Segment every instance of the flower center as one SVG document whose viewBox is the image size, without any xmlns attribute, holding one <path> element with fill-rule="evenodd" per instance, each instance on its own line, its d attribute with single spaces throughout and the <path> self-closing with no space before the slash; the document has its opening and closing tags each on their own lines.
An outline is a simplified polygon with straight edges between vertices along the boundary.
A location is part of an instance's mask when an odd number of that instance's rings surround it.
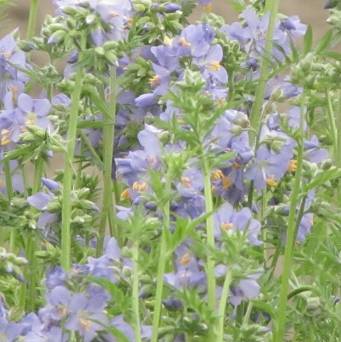
<svg viewBox="0 0 341 342">
<path fill-rule="evenodd" d="M 219 169 L 214 171 L 213 171 L 211 175 L 211 179 L 212 181 L 216 181 L 220 180 L 224 178 L 224 176 L 223 172 Z"/>
<path fill-rule="evenodd" d="M 151 86 L 152 87 L 156 87 L 160 85 L 161 83 L 161 81 L 160 76 L 156 75 L 154 76 L 149 79 L 149 83 Z"/>
<path fill-rule="evenodd" d="M 10 137 L 10 131 L 7 129 L 3 129 L 1 130 L 0 131 L 0 146 L 4 146 L 7 145 L 11 142 Z"/>
<path fill-rule="evenodd" d="M 184 187 L 189 188 L 193 187 L 192 186 L 192 182 L 190 178 L 188 177 L 183 176 L 182 178 L 181 176 L 181 183 Z"/>
<path fill-rule="evenodd" d="M 209 63 L 208 64 L 208 70 L 212 72 L 215 72 L 220 70 L 221 66 L 219 61 L 213 61 Z"/>
<path fill-rule="evenodd" d="M 147 183 L 143 181 L 136 181 L 138 182 L 134 182 L 132 188 L 135 191 L 139 192 L 143 192 L 147 190 Z"/>
<path fill-rule="evenodd" d="M 234 227 L 233 223 L 222 223 L 220 227 L 221 229 L 222 230 L 226 232 L 230 230 Z"/>
<path fill-rule="evenodd" d="M 231 178 L 227 176 L 224 176 L 222 180 L 222 184 L 224 189 L 226 190 L 230 188 L 233 183 Z"/>
<path fill-rule="evenodd" d="M 185 47 L 183 48 L 187 48 L 191 47 L 191 43 L 186 40 L 186 38 L 182 37 L 181 37 L 179 41 L 180 46 Z"/>
<path fill-rule="evenodd" d="M 86 331 L 90 331 L 91 327 L 92 327 L 92 323 L 89 319 L 85 318 L 83 318 L 83 317 L 79 319 L 79 321 L 81 328 L 85 330 Z"/>
<path fill-rule="evenodd" d="M 68 311 L 65 305 L 59 305 L 57 309 L 58 314 L 61 319 L 67 316 L 68 312 Z"/>
<path fill-rule="evenodd" d="M 36 114 L 34 112 L 30 112 L 30 114 L 29 112 L 26 118 L 26 125 L 28 126 L 32 126 L 36 124 L 37 118 Z"/>
<path fill-rule="evenodd" d="M 268 177 L 266 180 L 266 184 L 271 188 L 276 188 L 278 185 L 278 181 L 273 177 Z"/>
<path fill-rule="evenodd" d="M 211 13 L 213 9 L 212 3 L 208 3 L 210 4 L 203 5 L 203 8 L 204 12 L 209 13 Z"/>
<path fill-rule="evenodd" d="M 297 160 L 290 160 L 288 168 L 288 171 L 292 173 L 296 172 L 297 170 L 298 163 Z"/>
<path fill-rule="evenodd" d="M 186 253 L 181 257 L 179 261 L 181 265 L 186 266 L 189 264 L 192 258 L 190 254 L 191 253 L 186 252 L 188 253 Z"/>
<path fill-rule="evenodd" d="M 120 199 L 123 200 L 130 200 L 131 198 L 129 191 L 129 188 L 128 188 L 124 190 L 123 190 L 120 195 Z"/>
<path fill-rule="evenodd" d="M 164 44 L 170 46 L 172 44 L 173 40 L 173 39 L 167 36 L 164 38 Z"/>
</svg>

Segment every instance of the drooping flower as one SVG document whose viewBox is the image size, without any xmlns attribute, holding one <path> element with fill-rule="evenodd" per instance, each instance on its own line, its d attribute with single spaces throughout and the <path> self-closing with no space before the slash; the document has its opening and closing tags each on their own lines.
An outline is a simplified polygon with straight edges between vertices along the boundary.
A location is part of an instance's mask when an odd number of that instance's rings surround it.
<svg viewBox="0 0 341 342">
<path fill-rule="evenodd" d="M 247 278 L 242 280 L 236 285 L 232 286 L 231 291 L 231 296 L 230 301 L 233 306 L 237 306 L 240 305 L 243 300 L 248 300 L 256 298 L 260 293 L 260 286 L 257 281 L 258 275 L 254 275 L 256 276 L 250 276 Z"/>
<path fill-rule="evenodd" d="M 104 253 L 101 257 L 97 258 L 89 257 L 87 266 L 89 273 L 96 277 L 102 277 L 110 280 L 111 282 L 116 283 L 119 278 L 118 270 L 113 267 L 119 265 L 120 261 L 120 255 L 121 257 L 120 249 L 117 242 L 114 238 L 111 238 L 106 244 Z"/>
</svg>

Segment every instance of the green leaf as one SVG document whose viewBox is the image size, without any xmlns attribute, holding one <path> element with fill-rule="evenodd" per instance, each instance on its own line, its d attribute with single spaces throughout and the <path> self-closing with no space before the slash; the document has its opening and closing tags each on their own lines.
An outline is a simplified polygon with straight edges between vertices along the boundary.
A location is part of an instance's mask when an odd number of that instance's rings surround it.
<svg viewBox="0 0 341 342">
<path fill-rule="evenodd" d="M 304 38 L 304 53 L 305 55 L 311 51 L 312 50 L 313 40 L 313 33 L 311 25 L 309 25 Z"/>
<path fill-rule="evenodd" d="M 328 170 L 320 172 L 312 179 L 312 181 L 305 185 L 303 189 L 305 193 L 319 186 L 323 185 L 329 181 L 341 177 L 341 170 L 337 168 L 332 168 Z"/>
<path fill-rule="evenodd" d="M 129 340 L 120 330 L 113 326 L 108 326 L 104 328 L 106 329 L 105 330 L 113 336 L 115 336 L 116 337 L 118 342 L 129 342 Z"/>
<path fill-rule="evenodd" d="M 322 55 L 326 57 L 332 58 L 338 61 L 341 61 L 341 53 L 334 51 L 324 51 Z"/>
<path fill-rule="evenodd" d="M 316 54 L 320 54 L 326 50 L 328 48 L 329 48 L 334 36 L 333 33 L 334 32 L 330 30 L 325 34 L 318 44 L 315 50 Z"/>
</svg>

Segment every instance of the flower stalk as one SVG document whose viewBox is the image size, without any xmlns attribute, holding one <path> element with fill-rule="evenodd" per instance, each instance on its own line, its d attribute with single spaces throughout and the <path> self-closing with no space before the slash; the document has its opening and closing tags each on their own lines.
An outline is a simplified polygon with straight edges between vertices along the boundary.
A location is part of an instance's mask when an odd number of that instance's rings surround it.
<svg viewBox="0 0 341 342">
<path fill-rule="evenodd" d="M 103 246 L 107 221 L 109 223 L 110 231 L 110 235 L 115 237 L 119 240 L 117 229 L 115 222 L 115 206 L 113 196 L 113 182 L 112 178 L 114 150 L 115 129 L 116 109 L 116 98 L 117 94 L 116 83 L 116 71 L 112 66 L 110 73 L 110 95 L 109 99 L 110 103 L 110 108 L 105 115 L 103 131 L 103 201 L 102 216 L 100 222 L 98 243 L 97 246 L 97 256 L 100 256 L 103 251 Z"/>
<path fill-rule="evenodd" d="M 29 16 L 28 22 L 27 33 L 26 35 L 28 39 L 31 39 L 35 34 L 39 8 L 39 0 L 31 0 L 31 2 Z"/>
<path fill-rule="evenodd" d="M 79 106 L 83 81 L 83 70 L 79 67 L 76 72 L 75 87 L 72 94 L 71 99 L 72 102 L 70 111 L 68 132 L 67 133 L 67 146 L 65 154 L 65 160 L 63 184 L 62 211 L 61 249 L 61 265 L 65 270 L 69 270 L 71 263 L 71 229 L 70 231 L 72 209 L 71 196 L 73 172 L 73 167 L 74 153 L 77 135 L 77 129 Z"/>
<path fill-rule="evenodd" d="M 214 312 L 216 304 L 216 288 L 215 269 L 215 264 L 210 251 L 207 258 L 208 299 L 208 305 L 210 309 Z M 205 207 L 206 213 L 213 213 L 213 199 L 212 195 L 211 174 L 210 169 L 207 158 L 203 155 L 202 159 L 204 175 L 204 187 L 205 203 Z M 215 247 L 214 234 L 214 219 L 212 215 L 209 215 L 206 220 L 207 244 L 210 250 Z"/>
<path fill-rule="evenodd" d="M 5 178 L 5 182 L 8 200 L 10 204 L 12 199 L 13 193 L 13 188 L 11 171 L 10 166 L 10 161 L 6 159 L 4 160 L 3 161 L 3 167 Z M 16 233 L 16 229 L 13 227 L 10 233 L 10 252 L 14 252 L 15 247 Z"/>
<path fill-rule="evenodd" d="M 139 250 L 139 243 L 135 242 L 132 248 L 133 266 L 133 271 L 132 269 L 133 274 L 132 289 L 132 302 L 135 321 L 135 334 L 136 340 L 137 342 L 141 342 L 142 341 L 141 334 L 140 311 L 139 313 L 139 270 L 138 266 Z"/>
<path fill-rule="evenodd" d="M 288 299 L 289 281 L 292 264 L 293 254 L 296 235 L 296 228 L 297 224 L 296 220 L 297 216 L 297 209 L 299 202 L 302 178 L 303 163 L 304 143 L 304 113 L 302 107 L 300 122 L 300 130 L 298 142 L 297 168 L 290 200 L 290 208 L 288 222 L 287 238 L 284 257 L 283 271 L 281 279 L 280 296 L 279 300 L 278 313 L 277 328 L 274 335 L 274 342 L 282 342 L 285 333 L 286 311 Z"/>
<path fill-rule="evenodd" d="M 152 337 L 151 342 L 158 342 L 158 336 L 160 321 L 162 301 L 163 289 L 167 255 L 167 248 L 166 233 L 169 228 L 170 224 L 170 202 L 168 198 L 163 207 L 163 224 L 161 238 L 158 267 L 157 271 L 156 290 L 155 299 L 153 320 L 152 327 Z M 166 182 L 166 188 L 165 193 L 169 196 L 170 189 L 171 187 L 169 173 L 167 173 Z"/>
<path fill-rule="evenodd" d="M 28 261 L 28 266 L 26 270 L 25 269 L 26 274 L 27 284 L 25 288 L 22 293 L 26 311 L 29 312 L 34 310 L 35 300 L 36 296 L 37 274 L 38 276 L 37 262 L 35 254 L 36 250 L 36 231 L 30 231 L 27 237 L 27 242 L 25 248 L 25 254 Z M 32 191 L 32 195 L 38 192 L 40 188 L 41 184 L 41 180 L 43 176 L 44 170 L 44 159 L 41 157 L 35 161 L 35 171 Z"/>
<path fill-rule="evenodd" d="M 226 307 L 229 294 L 229 291 L 232 280 L 232 272 L 228 269 L 227 269 L 224 282 L 220 300 L 219 307 L 218 316 L 219 314 L 218 331 L 218 336 L 217 341 L 219 342 L 223 342 L 224 340 L 224 326 Z"/>
<path fill-rule="evenodd" d="M 336 126 L 336 119 L 335 115 L 332 101 L 330 91 L 326 91 L 327 105 L 327 115 L 331 132 L 332 136 L 333 146 L 333 153 L 335 162 L 337 162 L 339 149 L 338 148 L 338 130 Z"/>
<path fill-rule="evenodd" d="M 265 47 L 263 56 L 261 64 L 259 82 L 256 91 L 254 103 L 250 115 L 250 124 L 253 129 L 253 133 L 250 134 L 250 138 L 251 142 L 255 142 L 259 133 L 262 117 L 262 107 L 264 99 L 266 84 L 268 80 L 270 69 L 271 58 L 273 46 L 273 35 L 275 27 L 277 17 L 279 9 L 280 0 L 267 0 L 265 10 L 270 13 L 269 25 L 266 37 Z"/>
<path fill-rule="evenodd" d="M 341 91 L 338 91 L 338 106 L 335 117 L 337 134 L 336 157 L 336 166 L 341 169 Z M 339 199 L 339 204 L 341 204 L 341 184 L 339 184 L 337 191 L 337 196 L 340 200 Z"/>
</svg>

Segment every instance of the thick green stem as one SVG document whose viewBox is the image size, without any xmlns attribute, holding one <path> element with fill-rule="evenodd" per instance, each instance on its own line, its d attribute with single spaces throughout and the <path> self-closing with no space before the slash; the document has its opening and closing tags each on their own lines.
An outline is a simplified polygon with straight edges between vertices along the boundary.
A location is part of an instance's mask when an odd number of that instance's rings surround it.
<svg viewBox="0 0 341 342">
<path fill-rule="evenodd" d="M 73 172 L 73 165 L 74 155 L 77 133 L 77 127 L 79 107 L 81 96 L 83 72 L 81 68 L 78 68 L 76 75 L 75 86 L 71 98 L 72 101 L 68 125 L 67 140 L 67 148 L 65 154 L 65 159 L 63 185 L 62 212 L 61 242 L 61 265 L 65 270 L 69 270 L 71 263 L 71 232 L 70 228 L 72 208 L 71 199 L 71 195 Z"/>
<path fill-rule="evenodd" d="M 25 302 L 25 308 L 26 312 L 33 311 L 35 306 L 36 290 L 38 272 L 37 267 L 37 261 L 35 256 L 36 248 L 36 231 L 31 231 L 27 236 L 27 242 L 25 248 L 25 254 L 28 261 L 28 265 L 25 274 L 27 282 L 27 286 L 23 294 Z M 35 162 L 35 171 L 32 190 L 32 195 L 38 192 L 40 188 L 41 184 L 41 180 L 43 176 L 44 170 L 44 159 L 40 157 Z"/>
<path fill-rule="evenodd" d="M 223 342 L 224 340 L 224 325 L 226 308 L 229 292 L 230 287 L 232 280 L 232 274 L 230 270 L 228 269 L 226 273 L 223 287 L 220 300 L 219 306 L 219 310 L 218 315 L 219 315 L 218 330 L 218 336 L 217 341 L 219 342 Z"/>
<path fill-rule="evenodd" d="M 290 199 L 290 208 L 288 222 L 287 238 L 284 259 L 283 272 L 281 278 L 281 284 L 277 320 L 277 328 L 274 335 L 274 342 L 282 342 L 284 337 L 286 318 L 286 312 L 288 297 L 289 281 L 292 265 L 293 253 L 295 241 L 296 225 L 297 209 L 298 205 L 302 179 L 304 145 L 304 113 L 302 107 L 301 116 L 300 131 L 298 145 L 297 165 L 297 169 Z"/>
<path fill-rule="evenodd" d="M 114 153 L 115 124 L 116 114 L 116 98 L 117 94 L 116 83 L 116 70 L 112 68 L 110 75 L 110 109 L 104 117 L 103 138 L 103 201 L 102 216 L 100 221 L 99 234 L 97 246 L 97 256 L 101 255 L 103 251 L 103 246 L 107 220 L 109 223 L 110 233 L 118 239 L 117 233 L 118 234 L 115 222 L 115 207 L 113 199 L 113 190 L 112 169 Z"/>
<path fill-rule="evenodd" d="M 159 255 L 157 275 L 156 292 L 155 297 L 154 312 L 152 328 L 152 337 L 151 342 L 158 342 L 158 336 L 160 320 L 161 312 L 162 300 L 164 280 L 164 276 L 167 258 L 166 230 L 169 230 L 170 220 L 170 203 L 168 199 L 163 207 L 163 226 L 162 230 L 160 250 Z M 166 181 L 166 190 L 167 196 L 169 196 L 170 188 L 170 178 L 167 174 Z"/>
<path fill-rule="evenodd" d="M 30 10 L 29 15 L 27 30 L 27 35 L 26 33 L 27 39 L 31 39 L 35 34 L 37 21 L 38 16 L 39 4 L 39 0 L 31 0 Z"/>
<path fill-rule="evenodd" d="M 215 245 L 214 236 L 214 220 L 213 215 L 209 215 L 206 220 L 207 245 L 209 246 L 209 250 L 207 258 L 207 271 L 208 293 L 208 305 L 210 309 L 213 313 L 216 308 L 216 288 L 215 267 L 215 263 L 211 253 L 211 249 L 214 249 Z M 212 214 L 213 210 L 212 185 L 211 184 L 211 171 L 207 159 L 203 154 L 202 159 L 204 174 L 204 183 L 205 205 L 205 210 L 207 214 Z"/>
<path fill-rule="evenodd" d="M 138 266 L 139 250 L 139 246 L 138 242 L 135 242 L 132 248 L 133 254 L 133 263 L 134 261 L 132 273 L 133 272 L 132 296 L 132 303 L 134 315 L 135 323 L 135 333 L 136 341 L 138 342 L 142 342 L 141 333 L 140 315 L 139 308 L 139 271 Z"/>
<path fill-rule="evenodd" d="M 250 134 L 251 142 L 255 142 L 259 133 L 262 116 L 261 112 L 264 99 L 265 91 L 270 71 L 270 66 L 273 47 L 273 35 L 275 27 L 279 6 L 280 0 L 267 0 L 266 5 L 266 11 L 270 11 L 270 20 L 268 29 L 266 39 L 265 47 L 260 70 L 260 76 L 258 86 L 256 91 L 254 103 L 251 111 L 250 118 L 250 124 L 254 131 L 254 134 Z"/>
</svg>

